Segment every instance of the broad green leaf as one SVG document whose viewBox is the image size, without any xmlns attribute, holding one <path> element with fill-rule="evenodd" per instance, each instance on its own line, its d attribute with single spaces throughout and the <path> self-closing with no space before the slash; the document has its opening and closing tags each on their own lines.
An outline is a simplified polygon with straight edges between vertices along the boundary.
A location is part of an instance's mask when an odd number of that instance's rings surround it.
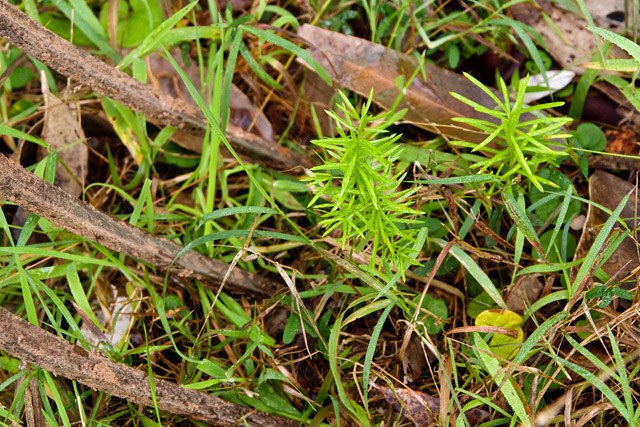
<svg viewBox="0 0 640 427">
<path fill-rule="evenodd" d="M 520 315 L 510 310 L 500 309 L 492 309 L 481 312 L 475 321 L 475 326 L 490 326 L 513 330 L 517 333 L 517 337 L 512 337 L 508 335 L 497 333 L 493 334 L 492 338 L 489 344 L 492 351 L 499 357 L 509 360 L 513 359 L 524 339 L 524 334 L 522 327 L 523 320 Z"/>
</svg>

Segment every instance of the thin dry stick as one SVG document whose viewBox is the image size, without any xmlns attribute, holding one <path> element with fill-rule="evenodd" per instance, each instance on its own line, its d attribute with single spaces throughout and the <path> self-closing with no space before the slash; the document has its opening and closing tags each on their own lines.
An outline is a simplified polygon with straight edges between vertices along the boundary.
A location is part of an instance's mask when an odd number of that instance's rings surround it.
<svg viewBox="0 0 640 427">
<path fill-rule="evenodd" d="M 2 328 L 0 335 L 0 349 L 20 359 L 45 369 L 53 373 L 79 382 L 93 389 L 126 399 L 137 404 L 153 406 L 149 377 L 143 371 L 109 360 L 97 352 L 89 352 L 33 325 L 0 307 L 0 324 Z M 173 414 L 182 415 L 218 426 L 240 425 L 285 427 L 297 425 L 297 423 L 278 417 L 257 412 L 195 390 L 186 389 L 168 381 L 153 378 L 158 408 Z"/>
<path fill-rule="evenodd" d="M 161 93 L 148 85 L 144 85 L 122 72 L 96 58 L 53 33 L 4 0 L 0 0 L 0 36 L 5 38 L 28 54 L 73 80 L 89 87 L 98 94 L 110 97 L 130 108 L 143 114 L 151 120 L 159 124 L 172 126 L 180 130 L 197 135 L 202 135 L 208 125 L 202 114 L 192 106 L 183 101 Z M 236 126 L 230 125 L 227 128 L 227 137 L 239 152 L 261 161 L 274 168 L 287 169 L 310 165 L 308 160 L 273 142 L 267 141 Z M 201 138 L 196 144 L 193 138 L 185 138 L 179 139 L 188 148 L 195 151 L 201 151 Z"/>
<path fill-rule="evenodd" d="M 126 223 L 115 219 L 84 202 L 74 198 L 60 189 L 49 184 L 2 155 L 0 155 L 0 200 L 7 200 L 50 221 L 56 226 L 100 244 L 110 249 L 141 260 L 166 271 L 171 265 L 171 274 L 181 277 L 198 279 L 217 289 L 230 267 L 223 262 L 211 259 L 191 250 L 176 260 L 177 254 L 182 250 L 180 246 L 163 238 L 156 237 Z M 227 277 L 225 286 L 229 291 L 264 296 L 272 296 L 280 286 L 276 283 L 259 276 L 234 268 Z"/>
</svg>

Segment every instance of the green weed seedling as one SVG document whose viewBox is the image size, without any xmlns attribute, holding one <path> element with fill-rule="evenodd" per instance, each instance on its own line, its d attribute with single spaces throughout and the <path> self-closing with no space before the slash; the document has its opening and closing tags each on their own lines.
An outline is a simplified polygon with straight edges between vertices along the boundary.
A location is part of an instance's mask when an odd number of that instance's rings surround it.
<svg viewBox="0 0 640 427">
<path fill-rule="evenodd" d="M 585 178 L 588 178 L 588 160 L 587 155 L 594 152 L 602 152 L 606 146 L 606 136 L 600 127 L 592 123 L 581 123 L 572 133 L 573 136 L 570 141 L 570 154 Z"/>
<path fill-rule="evenodd" d="M 324 149 L 329 157 L 324 164 L 313 168 L 310 176 L 306 179 L 317 192 L 309 204 L 322 212 L 321 226 L 326 229 L 325 235 L 336 229 L 342 230 L 341 243 L 344 248 L 350 246 L 353 253 L 372 246 L 370 268 L 396 266 L 403 273 L 408 266 L 415 263 L 412 257 L 412 246 L 419 229 L 407 227 L 417 223 L 415 216 L 422 214 L 411 207 L 411 197 L 418 188 L 404 190 L 400 189 L 405 173 L 394 173 L 394 163 L 400 152 L 398 141 L 400 135 L 388 134 L 387 128 L 402 117 L 405 111 L 382 113 L 374 116 L 370 112 L 372 95 L 359 113 L 344 93 L 340 93 L 343 102 L 338 106 L 344 117 L 332 112 L 327 113 L 338 123 L 338 137 L 312 141 L 316 145 Z"/>
<path fill-rule="evenodd" d="M 465 73 L 466 77 L 488 95 L 497 105 L 492 109 L 454 92 L 450 93 L 453 97 L 480 112 L 497 119 L 497 123 L 486 120 L 469 118 L 457 118 L 453 120 L 469 125 L 489 134 L 479 145 L 464 141 L 452 141 L 454 145 L 472 149 L 473 152 L 480 151 L 487 153 L 490 157 L 473 165 L 481 173 L 492 170 L 494 174 L 506 186 L 513 181 L 517 181 L 519 176 L 524 176 L 541 192 L 543 183 L 554 186 L 552 182 L 540 176 L 537 172 L 544 165 L 557 165 L 560 160 L 568 155 L 562 148 L 561 140 L 570 136 L 563 132 L 563 127 L 573 119 L 565 117 L 540 116 L 522 121 L 526 113 L 538 113 L 542 110 L 562 106 L 562 101 L 529 106 L 524 103 L 524 97 L 527 88 L 528 76 L 522 80 L 516 86 L 515 100 L 511 100 L 510 93 L 503 79 L 498 77 L 498 88 L 502 99 L 482 83 L 470 75 Z"/>
</svg>

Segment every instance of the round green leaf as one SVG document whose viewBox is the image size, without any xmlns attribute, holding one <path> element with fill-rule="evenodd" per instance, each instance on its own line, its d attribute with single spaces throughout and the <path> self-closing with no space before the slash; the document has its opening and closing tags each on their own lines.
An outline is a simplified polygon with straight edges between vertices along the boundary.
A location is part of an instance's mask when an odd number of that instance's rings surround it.
<svg viewBox="0 0 640 427">
<path fill-rule="evenodd" d="M 606 136 L 600 127 L 592 123 L 583 123 L 579 125 L 574 133 L 574 136 L 580 146 L 585 149 L 602 152 L 606 146 Z"/>
<path fill-rule="evenodd" d="M 516 337 L 499 333 L 493 334 L 491 341 L 489 342 L 489 346 L 496 356 L 509 360 L 513 358 L 519 349 L 519 345 L 523 343 L 524 339 L 524 333 L 521 327 L 523 320 L 520 315 L 510 310 L 504 309 L 492 309 L 486 310 L 479 314 L 475 322 L 476 326 L 491 326 L 513 330 L 517 333 Z"/>
</svg>

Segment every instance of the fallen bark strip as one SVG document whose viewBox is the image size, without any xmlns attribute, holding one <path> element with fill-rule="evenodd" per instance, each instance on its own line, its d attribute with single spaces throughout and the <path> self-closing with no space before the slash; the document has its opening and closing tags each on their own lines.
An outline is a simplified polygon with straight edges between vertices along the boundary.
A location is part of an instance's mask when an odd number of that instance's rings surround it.
<svg viewBox="0 0 640 427">
<path fill-rule="evenodd" d="M 147 85 L 142 84 L 126 74 L 107 64 L 63 39 L 39 24 L 13 6 L 6 0 L 0 0 L 0 36 L 5 38 L 28 54 L 73 80 L 89 87 L 98 94 L 110 97 L 132 109 L 142 113 L 152 121 L 164 125 L 168 125 L 195 135 L 203 135 L 207 125 L 205 118 L 197 109 L 183 101 L 164 94 Z M 260 161 L 273 168 L 288 169 L 300 166 L 311 166 L 308 160 L 273 142 L 267 141 L 236 126 L 228 125 L 227 136 L 238 152 Z M 201 151 L 201 140 L 197 144 L 187 137 L 179 140 L 187 143 L 187 148 L 196 151 Z"/>
<path fill-rule="evenodd" d="M 77 381 L 95 390 L 102 391 L 138 404 L 153 406 L 148 376 L 145 372 L 107 359 L 99 353 L 87 351 L 35 326 L 6 310 L 0 307 L 0 348 L 9 354 L 22 360 L 45 369 L 56 375 Z M 209 423 L 215 426 L 243 425 L 284 427 L 298 425 L 292 421 L 272 415 L 264 414 L 198 391 L 184 388 L 163 379 L 154 379 L 158 406 L 161 410 Z"/>
<path fill-rule="evenodd" d="M 171 274 L 180 277 L 198 279 L 217 289 L 230 267 L 223 262 L 209 258 L 192 250 L 187 252 L 171 265 L 177 255 L 182 248 L 169 240 L 151 235 L 127 223 L 115 219 L 85 202 L 74 198 L 67 193 L 37 177 L 0 153 L 0 200 L 7 200 L 50 221 L 56 226 L 100 244 L 110 249 L 141 260 L 165 271 L 171 266 Z M 280 286 L 266 278 L 235 268 L 228 275 L 225 286 L 228 291 L 261 296 L 272 296 Z"/>
</svg>

